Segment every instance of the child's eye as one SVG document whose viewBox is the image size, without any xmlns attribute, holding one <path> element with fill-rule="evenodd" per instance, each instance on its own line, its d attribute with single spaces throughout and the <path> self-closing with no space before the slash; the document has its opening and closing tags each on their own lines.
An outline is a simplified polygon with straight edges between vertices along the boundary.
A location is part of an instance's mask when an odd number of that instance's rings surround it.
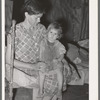
<svg viewBox="0 0 100 100">
<path fill-rule="evenodd" d="M 53 34 L 56 35 L 57 35 L 57 33 Z"/>
<path fill-rule="evenodd" d="M 41 18 L 39 17 L 35 18 L 38 20 Z"/>
</svg>

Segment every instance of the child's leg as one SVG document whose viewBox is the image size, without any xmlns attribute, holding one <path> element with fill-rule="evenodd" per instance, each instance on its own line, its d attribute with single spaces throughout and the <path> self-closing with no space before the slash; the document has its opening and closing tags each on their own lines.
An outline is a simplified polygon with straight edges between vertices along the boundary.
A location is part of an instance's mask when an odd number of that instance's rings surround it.
<svg viewBox="0 0 100 100">
<path fill-rule="evenodd" d="M 59 85 L 58 88 L 57 98 L 60 98 L 58 99 L 62 100 L 62 90 L 63 82 L 63 78 L 62 71 L 59 69 L 57 69 L 56 72 L 57 73 L 58 85 Z"/>
<path fill-rule="evenodd" d="M 39 95 L 43 94 L 43 88 L 45 76 L 45 73 L 43 73 L 39 71 L 40 80 L 39 78 L 40 82 L 39 80 L 40 84 L 39 82 L 40 88 L 39 94 L 41 94 Z"/>
<path fill-rule="evenodd" d="M 60 92 L 62 89 L 63 82 L 63 78 L 62 71 L 60 69 L 56 69 L 57 76 L 59 87 Z"/>
</svg>

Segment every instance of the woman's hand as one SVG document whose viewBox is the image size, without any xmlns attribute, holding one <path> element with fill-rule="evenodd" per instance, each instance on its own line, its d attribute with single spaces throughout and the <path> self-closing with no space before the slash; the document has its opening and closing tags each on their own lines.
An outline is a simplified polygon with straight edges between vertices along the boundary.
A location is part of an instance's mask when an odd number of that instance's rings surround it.
<svg viewBox="0 0 100 100">
<path fill-rule="evenodd" d="M 14 32 L 15 30 L 16 21 L 14 20 L 12 20 L 12 25 L 10 31 L 10 33 Z"/>
</svg>

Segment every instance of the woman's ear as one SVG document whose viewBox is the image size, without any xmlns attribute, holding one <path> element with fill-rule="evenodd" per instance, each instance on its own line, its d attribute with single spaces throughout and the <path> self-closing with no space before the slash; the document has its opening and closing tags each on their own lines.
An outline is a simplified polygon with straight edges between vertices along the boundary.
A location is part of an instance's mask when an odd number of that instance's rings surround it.
<svg viewBox="0 0 100 100">
<path fill-rule="evenodd" d="M 27 17 L 28 16 L 28 12 L 25 12 L 25 17 Z"/>
</svg>

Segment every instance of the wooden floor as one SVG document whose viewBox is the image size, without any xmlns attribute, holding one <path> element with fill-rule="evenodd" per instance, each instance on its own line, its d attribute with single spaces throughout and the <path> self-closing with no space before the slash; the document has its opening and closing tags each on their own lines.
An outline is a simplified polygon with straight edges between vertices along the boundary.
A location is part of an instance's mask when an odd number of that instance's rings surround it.
<svg viewBox="0 0 100 100">
<path fill-rule="evenodd" d="M 67 92 L 66 90 L 63 94 L 63 100 L 89 100 L 89 94 L 88 89 L 89 91 L 88 86 L 89 85 L 84 84 L 86 85 L 80 86 L 68 86 Z M 22 88 L 18 88 L 20 89 L 15 89 L 13 90 L 14 94 L 13 100 L 32 100 L 32 90 L 30 89 Z M 8 100 L 8 94 L 6 94 L 6 100 Z"/>
<path fill-rule="evenodd" d="M 63 93 L 63 100 L 89 100 L 89 90 L 88 85 L 83 85 L 85 86 L 69 86 L 66 92 Z"/>
</svg>

